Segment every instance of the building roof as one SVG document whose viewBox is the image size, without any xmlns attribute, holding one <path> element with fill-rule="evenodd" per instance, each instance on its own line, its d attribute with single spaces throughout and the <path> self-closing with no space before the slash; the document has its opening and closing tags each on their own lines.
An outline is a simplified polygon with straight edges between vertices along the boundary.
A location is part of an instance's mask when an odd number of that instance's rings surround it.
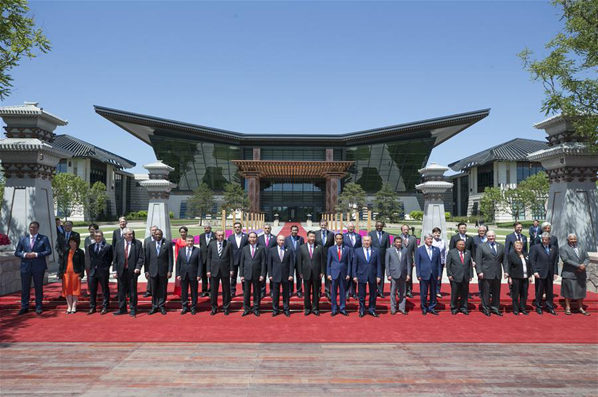
<svg viewBox="0 0 598 397">
<path fill-rule="evenodd" d="M 238 145 L 280 145 L 283 139 L 285 145 L 316 146 L 344 146 L 391 141 L 399 139 L 419 139 L 432 136 L 436 138 L 434 147 L 481 120 L 489 115 L 490 109 L 486 109 L 436 118 L 343 134 L 316 134 L 310 133 L 293 135 L 291 140 L 287 134 L 247 134 L 166 119 L 99 106 L 94 106 L 96 112 L 107 119 L 148 144 L 152 145 L 150 137 L 159 133 L 163 135 L 193 140 L 198 140 Z"/>
<path fill-rule="evenodd" d="M 245 177 L 254 176 L 261 178 L 280 179 L 294 178 L 298 179 L 302 178 L 306 179 L 315 178 L 325 178 L 329 174 L 336 174 L 338 178 L 344 176 L 349 168 L 355 161 L 289 161 L 241 160 L 233 160 L 232 162 L 238 167 L 239 173 Z"/>
<path fill-rule="evenodd" d="M 548 148 L 547 142 L 520 138 L 516 138 L 465 158 L 449 164 L 450 169 L 458 172 L 467 169 L 496 161 L 528 161 L 528 154 L 544 149 Z"/>
<path fill-rule="evenodd" d="M 58 147 L 66 150 L 72 154 L 72 157 L 85 158 L 89 158 L 97 160 L 101 162 L 111 164 L 118 169 L 129 168 L 135 167 L 136 163 L 84 141 L 81 140 L 66 134 L 62 135 L 57 135 L 52 143 L 53 147 Z"/>
<path fill-rule="evenodd" d="M 21 118 L 38 117 L 57 126 L 63 126 L 68 124 L 68 121 L 60 118 L 46 111 L 40 107 L 38 102 L 24 102 L 24 105 L 13 105 L 0 107 L 0 117 L 19 117 Z"/>
</svg>

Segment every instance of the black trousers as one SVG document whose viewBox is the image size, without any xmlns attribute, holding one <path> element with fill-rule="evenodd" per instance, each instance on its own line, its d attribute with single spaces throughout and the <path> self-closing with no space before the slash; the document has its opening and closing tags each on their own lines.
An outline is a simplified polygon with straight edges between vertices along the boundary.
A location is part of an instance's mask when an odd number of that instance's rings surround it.
<svg viewBox="0 0 598 397">
<path fill-rule="evenodd" d="M 233 274 L 230 278 L 230 288 L 231 296 L 235 296 L 236 295 L 237 281 L 239 266 L 234 266 Z M 245 287 L 245 283 L 241 283 L 244 292 Z"/>
<path fill-rule="evenodd" d="M 375 312 L 376 306 L 377 295 L 378 287 L 375 281 L 368 280 L 366 283 L 359 282 L 358 286 L 359 308 L 359 314 L 365 314 L 365 304 L 366 290 L 366 286 L 369 286 L 369 300 L 367 310 L 371 313 Z"/>
<path fill-rule="evenodd" d="M 231 298 L 230 277 L 228 274 L 217 276 L 212 276 L 210 282 L 210 288 L 211 286 L 210 294 L 211 306 L 212 310 L 217 310 L 218 306 L 218 296 L 220 283 L 222 283 L 222 292 L 223 308 L 225 311 L 230 309 Z"/>
<path fill-rule="evenodd" d="M 467 310 L 468 308 L 469 280 L 465 280 L 460 282 L 452 281 L 450 282 L 451 288 L 451 310 Z"/>
<path fill-rule="evenodd" d="M 406 294 L 413 294 L 413 270 L 414 266 L 410 266 L 409 271 L 409 275 L 410 277 L 408 281 L 406 281 Z"/>
<path fill-rule="evenodd" d="M 550 310 L 554 310 L 554 306 L 553 281 L 553 274 L 548 274 L 547 278 L 539 278 L 535 279 L 535 300 L 537 308 L 542 308 L 542 298 L 545 292 L 546 296 L 546 308 Z"/>
<path fill-rule="evenodd" d="M 382 277 L 379 283 L 378 284 L 378 292 L 381 294 L 385 293 L 384 292 L 385 279 L 386 278 Z M 381 260 L 381 267 L 383 276 L 386 273 L 385 270 L 385 265 L 384 261 Z"/>
<path fill-rule="evenodd" d="M 289 293 L 289 282 L 284 280 L 280 282 L 271 282 L 270 284 L 273 295 L 272 302 L 272 306 L 274 313 L 279 311 L 280 292 L 281 286 L 282 288 L 283 308 L 284 312 L 289 310 L 289 300 L 290 302 Z"/>
<path fill-rule="evenodd" d="M 328 295 L 330 294 L 331 286 L 331 281 L 326 278 L 324 280 L 324 284 L 325 294 Z"/>
<path fill-rule="evenodd" d="M 319 311 L 319 303 L 321 288 L 321 281 L 319 275 L 317 277 L 312 274 L 310 280 L 303 280 L 304 288 L 304 311 Z"/>
<path fill-rule="evenodd" d="M 350 298 L 349 297 L 357 294 L 357 283 L 351 279 L 350 279 L 346 281 L 345 292 L 346 290 L 346 299 Z"/>
<path fill-rule="evenodd" d="M 43 292 L 43 282 L 44 278 L 45 270 L 41 271 L 29 272 L 21 272 L 21 282 L 22 286 L 21 295 L 21 308 L 28 309 L 29 305 L 30 297 L 31 280 L 33 279 L 35 290 L 35 304 L 36 310 L 42 310 Z"/>
<path fill-rule="evenodd" d="M 499 277 L 494 279 L 483 279 L 484 282 L 482 296 L 482 309 L 485 311 L 500 311 L 500 299 L 501 281 Z M 492 295 L 492 299 L 490 303 L 490 295 Z"/>
<path fill-rule="evenodd" d="M 96 271 L 95 275 L 89 278 L 90 296 L 90 308 L 96 308 L 96 303 L 98 284 L 100 284 L 102 289 L 103 294 L 103 307 L 108 309 L 110 300 L 109 283 L 109 272 L 97 274 L 99 273 Z"/>
<path fill-rule="evenodd" d="M 203 270 L 201 275 L 202 293 L 209 292 L 210 290 L 210 285 L 209 285 L 211 281 L 208 277 L 207 274 L 207 263 L 203 263 Z"/>
<path fill-rule="evenodd" d="M 526 310 L 526 303 L 528 296 L 529 279 L 527 278 L 522 279 L 516 278 L 512 278 L 511 293 L 512 291 L 512 303 L 514 312 Z"/>
<path fill-rule="evenodd" d="M 295 267 L 295 275 L 294 280 L 292 280 L 288 281 L 289 287 L 289 296 L 293 296 L 292 295 L 295 289 L 295 280 L 296 282 L 296 289 L 297 293 L 303 293 L 302 279 L 300 277 L 299 269 Z"/>
<path fill-rule="evenodd" d="M 123 312 L 127 310 L 127 295 L 129 298 L 129 306 L 131 310 L 136 310 L 138 300 L 137 287 L 138 279 L 138 275 L 129 271 L 125 270 L 121 276 L 117 278 L 118 296 L 119 307 L 119 311 Z"/>
<path fill-rule="evenodd" d="M 253 311 L 259 311 L 260 303 L 261 283 L 258 277 L 255 277 L 251 280 L 245 280 L 243 283 L 244 288 L 243 295 L 243 306 L 245 311 L 251 311 L 251 294 L 253 291 Z"/>
<path fill-rule="evenodd" d="M 190 287 L 191 293 L 191 308 L 195 309 L 197 304 L 198 296 L 198 283 L 197 278 L 188 276 L 186 279 L 181 279 L 181 300 L 183 308 L 188 307 L 188 291 Z"/>
<path fill-rule="evenodd" d="M 167 291 L 168 279 L 166 276 L 157 276 L 155 277 L 150 277 L 150 280 L 152 292 L 152 308 L 155 309 L 160 309 L 160 310 L 165 308 L 165 304 Z"/>
</svg>

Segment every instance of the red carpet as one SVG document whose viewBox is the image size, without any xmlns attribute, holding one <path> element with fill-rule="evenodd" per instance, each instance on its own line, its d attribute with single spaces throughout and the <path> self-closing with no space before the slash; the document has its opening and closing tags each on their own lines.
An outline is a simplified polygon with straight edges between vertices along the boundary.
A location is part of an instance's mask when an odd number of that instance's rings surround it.
<svg viewBox="0 0 598 397">
<path fill-rule="evenodd" d="M 210 317 L 208 298 L 200 298 L 199 312 L 195 317 L 190 314 L 180 315 L 180 300 L 170 299 L 167 304 L 168 314 L 148 316 L 149 298 L 140 298 L 138 318 L 126 316 L 115 317 L 111 314 L 87 316 L 88 302 L 80 302 L 78 314 L 65 315 L 66 302 L 59 297 L 60 285 L 56 283 L 45 287 L 44 313 L 39 317 L 32 312 L 22 316 L 15 316 L 19 306 L 19 294 L 0 297 L 0 342 L 240 342 L 263 343 L 274 342 L 307 343 L 343 342 L 360 343 L 458 343 L 598 343 L 598 294 L 590 294 L 584 303 L 592 314 L 589 318 L 576 313 L 571 316 L 564 316 L 561 299 L 556 299 L 559 305 L 557 317 L 546 314 L 540 316 L 530 310 L 530 316 L 516 316 L 506 312 L 502 318 L 494 316 L 488 318 L 477 311 L 478 297 L 474 298 L 470 307 L 472 313 L 468 316 L 442 311 L 440 316 L 422 315 L 419 309 L 419 299 L 408 299 L 409 316 L 389 315 L 389 299 L 379 299 L 377 308 L 380 318 L 367 317 L 359 318 L 356 312 L 358 303 L 351 299 L 348 305 L 349 317 L 340 316 L 330 317 L 330 305 L 326 297 L 321 300 L 321 317 L 303 316 L 303 301 L 293 296 L 291 303 L 292 316 L 271 318 L 271 305 L 269 297 L 262 301 L 262 315 L 258 318 L 253 316 L 241 317 L 241 297 L 237 295 L 232 304 L 232 312 L 228 317 L 220 313 Z M 503 287 L 501 303 L 510 311 L 510 301 Z M 440 301 L 438 309 L 444 310 L 449 298 L 446 294 Z M 117 302 L 113 299 L 110 309 L 115 310 Z M 139 284 L 139 290 L 144 291 L 146 286 Z M 169 299 L 173 287 L 170 283 Z"/>
<path fill-rule="evenodd" d="M 293 226 L 297 226 L 299 230 L 298 231 L 298 235 L 304 237 L 304 240 L 307 236 L 307 231 L 303 228 L 299 222 L 286 222 L 283 227 L 278 233 L 278 235 L 282 234 L 285 236 L 290 236 L 291 234 L 291 227 Z"/>
</svg>

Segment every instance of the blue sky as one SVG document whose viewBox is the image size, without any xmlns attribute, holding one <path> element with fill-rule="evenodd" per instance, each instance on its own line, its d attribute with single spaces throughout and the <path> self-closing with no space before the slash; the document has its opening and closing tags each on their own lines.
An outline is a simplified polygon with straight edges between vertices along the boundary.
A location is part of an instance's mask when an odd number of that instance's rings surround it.
<svg viewBox="0 0 598 397">
<path fill-rule="evenodd" d="M 241 132 L 297 134 L 308 133 L 334 134 L 363 130 L 491 107 L 491 116 L 433 150 L 430 161 L 446 164 L 515 137 L 544 140 L 544 133 L 531 126 L 546 117 L 539 111 L 543 94 L 541 84 L 533 84 L 516 55 L 526 46 L 542 54 L 544 44 L 563 27 L 557 9 L 545 1 L 462 1 L 311 2 L 87 1 L 31 1 L 31 11 L 53 45 L 52 51 L 33 60 L 25 60 L 14 72 L 14 92 L 2 105 L 20 104 L 24 101 L 38 101 L 46 110 L 69 121 L 69 126 L 57 128 L 56 133 L 68 133 L 137 162 L 133 172 L 145 172 L 141 165 L 156 160 L 151 148 L 93 112 L 93 104 Z"/>
</svg>

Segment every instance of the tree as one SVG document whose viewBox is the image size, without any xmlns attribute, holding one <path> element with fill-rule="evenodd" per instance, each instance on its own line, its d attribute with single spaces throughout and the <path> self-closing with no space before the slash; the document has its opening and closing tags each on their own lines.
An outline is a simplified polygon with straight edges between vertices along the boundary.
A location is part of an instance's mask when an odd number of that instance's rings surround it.
<svg viewBox="0 0 598 397">
<path fill-rule="evenodd" d="M 54 196 L 54 203 L 58 212 L 68 219 L 68 218 L 76 208 L 85 205 L 85 198 L 87 197 L 88 185 L 84 180 L 77 176 L 69 173 L 59 173 L 52 179 L 52 185 Z"/>
<path fill-rule="evenodd" d="M 519 184 L 518 188 L 526 192 L 524 205 L 532 211 L 532 213 L 541 213 L 543 218 L 545 216 L 546 206 L 549 190 L 549 182 L 547 174 L 544 172 L 540 172 L 525 179 Z"/>
<path fill-rule="evenodd" d="M 495 220 L 496 211 L 497 211 L 499 207 L 504 201 L 504 196 L 503 192 L 500 188 L 496 187 L 485 187 L 484 194 L 480 200 L 480 211 L 484 217 L 486 222 L 490 222 Z"/>
<path fill-rule="evenodd" d="M 365 204 L 366 193 L 363 188 L 359 185 L 353 182 L 345 185 L 344 189 L 339 197 L 338 205 L 336 207 L 336 211 L 344 213 L 347 212 L 352 214 L 355 210 L 360 211 Z"/>
<path fill-rule="evenodd" d="M 0 23 L 0 101 L 4 100 L 10 95 L 13 79 L 9 72 L 18 65 L 22 57 L 36 58 L 36 49 L 43 53 L 50 51 L 51 47 L 51 43 L 44 35 L 41 29 L 36 29 L 34 19 L 25 15 L 29 10 L 26 0 L 1 0 L 0 5 L 1 14 Z"/>
<path fill-rule="evenodd" d="M 224 186 L 224 202 L 223 207 L 227 212 L 238 211 L 247 211 L 249 208 L 249 199 L 245 191 L 239 184 L 230 183 Z"/>
<path fill-rule="evenodd" d="M 552 0 L 553 5 L 562 7 L 562 17 L 565 21 L 564 31 L 558 34 L 544 46 L 551 52 L 542 60 L 531 60 L 533 52 L 527 48 L 518 55 L 524 61 L 524 67 L 530 72 L 532 80 L 542 82 L 545 94 L 541 109 L 546 115 L 560 113 L 567 119 L 571 120 L 577 133 L 587 138 L 590 151 L 594 152 L 598 151 L 598 79 L 596 78 L 598 70 L 598 0 Z"/>
<path fill-rule="evenodd" d="M 382 187 L 375 195 L 374 210 L 377 213 L 376 220 L 380 220 L 386 222 L 398 221 L 404 217 L 404 208 L 403 203 L 399 200 L 398 196 L 392 187 L 386 183 Z"/>
<path fill-rule="evenodd" d="M 194 190 L 193 194 L 187 201 L 187 210 L 190 216 L 194 217 L 199 216 L 200 220 L 200 225 L 202 225 L 202 221 L 203 215 L 211 212 L 213 207 L 214 201 L 214 194 L 207 184 L 202 183 Z"/>
<path fill-rule="evenodd" d="M 88 188 L 85 197 L 85 202 L 84 206 L 90 217 L 92 221 L 96 219 L 102 212 L 106 210 L 107 203 L 108 199 L 107 189 L 105 184 L 97 180 L 91 188 Z"/>
</svg>

